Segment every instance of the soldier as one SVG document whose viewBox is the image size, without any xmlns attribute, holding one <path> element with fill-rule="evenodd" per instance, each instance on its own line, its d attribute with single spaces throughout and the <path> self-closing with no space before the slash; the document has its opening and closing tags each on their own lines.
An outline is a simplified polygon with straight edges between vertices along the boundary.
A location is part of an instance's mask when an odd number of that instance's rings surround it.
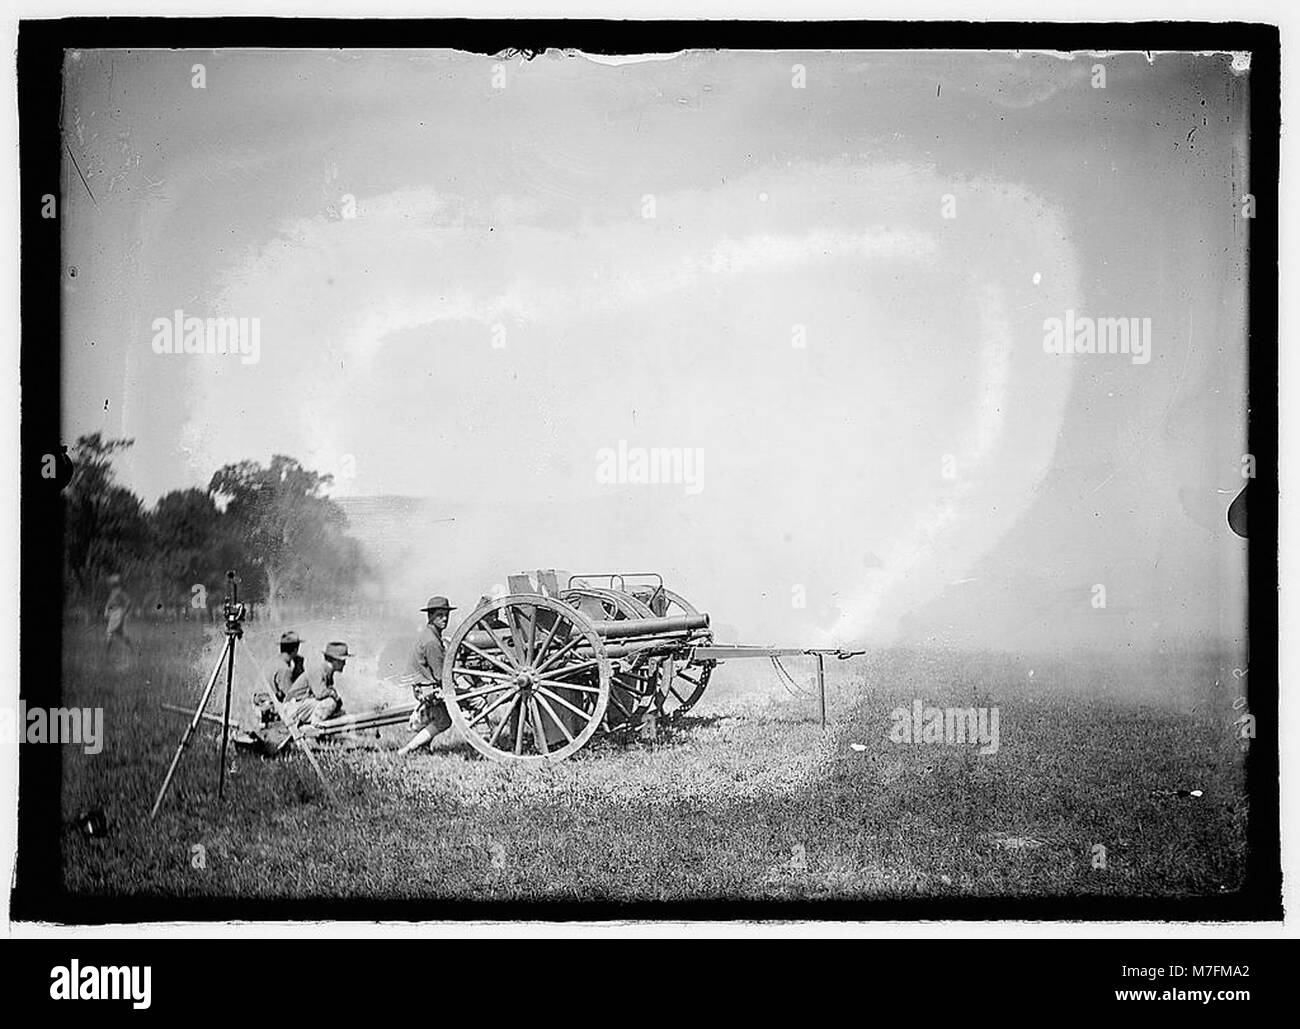
<svg viewBox="0 0 1300 1029">
<path fill-rule="evenodd" d="M 126 646 L 128 651 L 133 653 L 134 648 L 125 631 L 125 622 L 132 605 L 129 595 L 121 587 L 121 575 L 113 574 L 106 579 L 111 590 L 104 609 L 106 621 L 106 642 L 105 657 L 109 654 L 115 639 L 119 640 Z"/>
<path fill-rule="evenodd" d="M 291 630 L 282 634 L 280 641 L 280 653 L 281 665 L 274 674 L 272 684 L 277 699 L 284 702 L 293 684 L 304 672 L 304 659 L 299 653 L 300 637 Z"/>
<path fill-rule="evenodd" d="M 273 674 L 271 684 L 276 700 L 284 704 L 289 698 L 295 683 L 302 677 L 304 670 L 304 660 L 299 653 L 301 639 L 294 631 L 287 631 L 280 637 L 280 665 Z M 256 691 L 253 696 L 253 703 L 259 714 L 262 725 L 271 723 L 279 719 L 269 695 L 263 691 Z M 305 688 L 294 694 L 294 699 L 300 699 L 310 692 Z"/>
<path fill-rule="evenodd" d="M 348 658 L 356 655 L 349 653 L 346 642 L 335 641 L 327 644 L 322 653 L 323 660 L 320 664 L 310 669 L 291 683 L 287 694 L 290 702 L 285 707 L 286 717 L 299 725 L 311 724 L 318 725 L 342 713 L 342 700 L 335 685 L 335 677 L 343 672 Z"/>
<path fill-rule="evenodd" d="M 420 630 L 412 650 L 408 673 L 402 681 L 411 685 L 418 707 L 412 714 L 408 727 L 417 734 L 396 753 L 403 758 L 427 743 L 432 750 L 432 739 L 451 726 L 452 720 L 440 695 L 441 678 L 445 655 L 445 645 L 441 634 L 447 627 L 449 612 L 455 609 L 444 596 L 432 596 L 422 610 L 427 614 L 427 624 Z"/>
</svg>

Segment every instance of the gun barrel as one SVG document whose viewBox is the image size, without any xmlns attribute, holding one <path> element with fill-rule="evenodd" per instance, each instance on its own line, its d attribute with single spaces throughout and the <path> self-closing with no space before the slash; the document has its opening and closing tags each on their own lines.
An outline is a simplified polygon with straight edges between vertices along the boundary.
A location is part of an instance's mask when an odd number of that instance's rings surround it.
<svg viewBox="0 0 1300 1029">
<path fill-rule="evenodd" d="M 705 614 L 697 614 L 641 619 L 628 619 L 594 623 L 596 631 L 603 639 L 622 639 L 645 636 L 656 636 L 685 633 L 709 628 L 709 616 Z"/>
<path fill-rule="evenodd" d="M 604 640 L 622 640 L 635 638 L 686 635 L 709 627 L 709 616 L 705 614 L 688 615 L 592 622 L 595 630 Z M 465 638 L 467 642 L 482 650 L 493 651 L 497 649 L 496 643 L 491 634 L 483 631 L 474 631 Z"/>
</svg>

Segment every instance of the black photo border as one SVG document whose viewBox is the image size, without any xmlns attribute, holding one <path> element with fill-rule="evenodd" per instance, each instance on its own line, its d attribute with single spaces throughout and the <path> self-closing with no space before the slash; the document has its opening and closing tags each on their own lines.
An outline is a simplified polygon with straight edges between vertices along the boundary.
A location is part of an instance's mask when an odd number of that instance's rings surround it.
<svg viewBox="0 0 1300 1029">
<path fill-rule="evenodd" d="M 52 658 L 62 653 L 62 506 L 58 487 L 39 475 L 43 456 L 70 442 L 61 438 L 60 224 L 40 216 L 42 194 L 60 194 L 62 70 L 64 48 L 447 48 L 487 54 L 569 48 L 608 54 L 667 52 L 689 49 L 866 50 L 1250 51 L 1250 189 L 1258 210 L 1249 230 L 1249 447 L 1258 465 L 1250 489 L 1249 611 L 1251 707 L 1261 714 L 1246 770 L 1251 813 L 1246 887 L 1232 896 L 1173 899 L 1084 897 L 914 901 L 597 903 L 347 900 L 71 895 L 63 887 L 60 747 L 19 747 L 18 849 L 11 919 L 85 925 L 113 922 L 271 920 L 501 920 L 584 921 L 642 919 L 703 920 L 1171 920 L 1175 921 L 1278 920 L 1282 914 L 1279 806 L 1278 659 L 1278 174 L 1280 115 L 1280 37 L 1276 25 L 1192 22 L 1077 23 L 1016 22 L 464 20 L 123 17 L 22 21 L 18 36 L 21 239 L 20 694 L 30 705 L 59 706 L 61 687 Z"/>
</svg>

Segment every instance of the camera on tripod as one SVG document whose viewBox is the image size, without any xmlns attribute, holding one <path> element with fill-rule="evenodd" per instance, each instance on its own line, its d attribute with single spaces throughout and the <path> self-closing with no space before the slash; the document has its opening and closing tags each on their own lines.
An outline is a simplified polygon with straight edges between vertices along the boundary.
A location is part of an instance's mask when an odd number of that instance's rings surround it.
<svg viewBox="0 0 1300 1029">
<path fill-rule="evenodd" d="M 245 616 L 245 606 L 238 601 L 237 592 L 236 573 L 231 569 L 227 574 L 227 590 L 223 607 L 225 643 L 195 712 L 178 746 L 150 813 L 151 820 L 156 816 L 187 745 L 195 733 L 204 714 L 210 697 L 223 670 L 225 671 L 226 685 L 219 764 L 218 800 L 224 797 L 227 744 L 229 738 L 231 693 L 233 683 L 236 640 L 242 637 L 242 621 Z"/>
<path fill-rule="evenodd" d="M 227 574 L 227 589 L 223 607 L 223 612 L 225 625 L 224 631 L 227 636 L 242 637 L 242 622 L 245 616 L 245 605 L 237 600 L 237 586 L 235 572 L 231 569 Z"/>
</svg>

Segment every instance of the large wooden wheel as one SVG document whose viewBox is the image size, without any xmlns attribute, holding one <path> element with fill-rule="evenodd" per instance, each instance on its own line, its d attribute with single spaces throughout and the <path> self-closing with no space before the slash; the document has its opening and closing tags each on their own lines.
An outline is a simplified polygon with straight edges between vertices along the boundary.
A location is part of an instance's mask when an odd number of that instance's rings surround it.
<svg viewBox="0 0 1300 1029">
<path fill-rule="evenodd" d="M 619 661 L 611 677 L 610 699 L 605 718 L 605 730 L 614 733 L 636 728 L 656 703 L 656 696 L 663 658 L 641 656 Z M 580 586 L 563 591 L 560 598 L 595 620 L 604 621 L 618 621 L 631 618 L 655 618 L 655 613 L 644 602 L 625 592 L 598 587 Z"/>
<path fill-rule="evenodd" d="M 562 601 L 539 595 L 508 595 L 480 606 L 459 626 L 448 644 L 444 666 L 442 695 L 456 729 L 477 751 L 494 760 L 528 763 L 563 760 L 579 750 L 600 729 L 610 698 L 611 665 L 602 640 L 588 617 Z"/>
<path fill-rule="evenodd" d="M 663 661 L 659 671 L 655 700 L 655 707 L 660 716 L 670 720 L 685 714 L 697 703 L 704 693 L 715 662 L 670 658 Z M 646 597 L 654 615 L 660 617 L 699 614 L 698 610 L 682 596 L 661 586 Z"/>
</svg>

